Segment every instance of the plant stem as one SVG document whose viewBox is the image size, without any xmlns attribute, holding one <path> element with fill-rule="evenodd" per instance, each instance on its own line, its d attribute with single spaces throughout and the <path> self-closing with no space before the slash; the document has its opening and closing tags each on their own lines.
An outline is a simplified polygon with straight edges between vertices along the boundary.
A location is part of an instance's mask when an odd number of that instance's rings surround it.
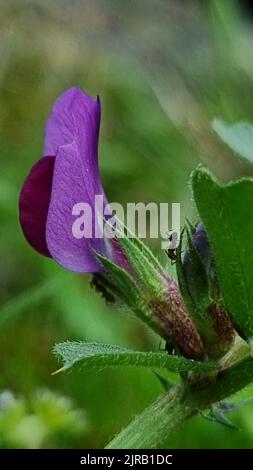
<svg viewBox="0 0 253 470">
<path fill-rule="evenodd" d="M 200 411 L 240 390 L 253 380 L 253 358 L 247 358 L 226 370 L 220 371 L 215 381 L 207 383 L 201 382 L 191 386 L 179 385 L 175 387 L 148 407 L 138 416 L 109 443 L 106 448 L 111 449 L 138 449 L 159 448 L 165 440 L 185 422 Z"/>
</svg>

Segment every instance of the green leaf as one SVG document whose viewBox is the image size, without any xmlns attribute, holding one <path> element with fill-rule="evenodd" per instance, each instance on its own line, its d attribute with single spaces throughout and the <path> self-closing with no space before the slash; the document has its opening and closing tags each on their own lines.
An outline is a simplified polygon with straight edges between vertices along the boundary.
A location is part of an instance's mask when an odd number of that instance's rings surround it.
<svg viewBox="0 0 253 470">
<path fill-rule="evenodd" d="M 240 122 L 233 124 L 228 124 L 223 121 L 218 119 L 214 119 L 212 126 L 214 130 L 225 143 L 235 152 L 247 160 L 251 163 L 253 163 L 253 125 L 249 123 L 245 122 Z"/>
<path fill-rule="evenodd" d="M 170 355 L 165 352 L 140 352 L 117 346 L 100 343 L 70 342 L 66 342 L 55 345 L 54 349 L 54 353 L 61 358 L 64 364 L 62 368 L 55 372 L 56 373 L 70 368 L 77 364 L 88 367 L 94 367 L 129 366 L 133 366 L 155 368 L 164 368 L 176 372 L 194 371 L 201 372 L 218 369 L 218 364 L 211 362 L 207 362 L 203 363 L 174 355 Z"/>
<path fill-rule="evenodd" d="M 253 179 L 247 179 L 239 180 L 226 185 L 219 184 L 207 170 L 200 168 L 192 174 L 192 186 L 196 205 L 207 232 L 208 238 L 212 249 L 219 282 L 225 305 L 243 337 L 250 337 L 253 333 L 253 235 Z"/>
</svg>

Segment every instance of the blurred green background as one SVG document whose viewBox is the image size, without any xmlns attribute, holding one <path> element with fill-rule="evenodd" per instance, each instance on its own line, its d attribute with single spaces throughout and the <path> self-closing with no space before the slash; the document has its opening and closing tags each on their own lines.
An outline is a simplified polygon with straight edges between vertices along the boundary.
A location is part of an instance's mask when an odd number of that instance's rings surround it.
<svg viewBox="0 0 253 470">
<path fill-rule="evenodd" d="M 139 201 L 181 202 L 183 215 L 195 215 L 188 183 L 190 171 L 200 162 L 206 163 L 218 177 L 224 180 L 251 172 L 250 168 L 236 158 L 218 141 L 211 128 L 213 117 L 220 117 L 230 122 L 242 119 L 253 122 L 253 21 L 241 2 L 230 1 L 116 0 L 42 0 L 0 0 L 0 222 L 0 447 L 61 447 L 94 448 L 101 447 L 139 412 L 163 391 L 160 383 L 151 371 L 132 369 L 76 371 L 56 376 L 50 375 L 59 365 L 51 352 L 55 343 L 66 339 L 108 342 L 145 350 L 159 348 L 159 340 L 126 311 L 106 306 L 102 300 L 89 286 L 90 278 L 67 272 L 59 266 L 35 253 L 25 241 L 18 223 L 18 200 L 20 187 L 31 166 L 42 154 L 44 125 L 51 107 L 57 96 L 70 86 L 79 86 L 94 96 L 99 93 L 102 103 L 102 124 L 100 142 L 100 163 L 102 176 L 108 199 L 122 203 Z M 253 406 L 235 412 L 232 418 L 241 430 L 227 429 L 198 417 L 192 420 L 166 444 L 170 447 L 253 447 Z M 253 395 L 253 387 L 248 387 L 239 397 Z M 166 263 L 165 254 L 159 253 L 161 260 Z M 158 254 L 160 243 L 153 247 Z"/>
</svg>

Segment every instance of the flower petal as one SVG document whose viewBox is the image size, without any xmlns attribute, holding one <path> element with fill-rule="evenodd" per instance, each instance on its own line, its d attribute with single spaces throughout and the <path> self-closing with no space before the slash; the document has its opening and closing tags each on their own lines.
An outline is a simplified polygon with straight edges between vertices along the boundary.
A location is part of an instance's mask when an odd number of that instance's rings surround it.
<svg viewBox="0 0 253 470">
<path fill-rule="evenodd" d="M 205 229 L 202 223 L 199 223 L 196 228 L 196 230 L 193 236 L 193 242 L 195 246 L 199 252 L 203 260 L 206 267 L 207 271 L 209 271 L 211 267 L 213 259 L 212 260 L 212 255 L 209 243 Z"/>
<path fill-rule="evenodd" d="M 46 222 L 51 193 L 53 173 L 54 169 L 55 157 L 48 156 L 39 160 L 32 168 L 24 183 L 20 194 L 19 205 L 19 211 L 20 223 L 24 234 L 28 242 L 40 253 L 49 257 L 51 256 L 48 250 L 46 242 Z"/>
<path fill-rule="evenodd" d="M 72 232 L 72 227 L 76 218 L 72 214 L 73 206 L 78 203 L 88 202 L 92 208 L 93 218 L 92 222 L 94 223 L 95 210 L 94 207 L 94 195 L 104 194 L 98 191 L 101 189 L 100 180 L 95 178 L 89 163 L 80 152 L 77 144 L 75 141 L 71 144 L 59 147 L 56 157 L 55 162 L 51 199 L 49 207 L 46 228 L 46 239 L 48 248 L 53 258 L 60 264 L 66 268 L 78 272 L 98 272 L 104 270 L 91 251 L 95 250 L 107 256 L 107 251 L 104 239 L 100 238 L 75 238 Z M 87 138 L 87 149 L 92 150 L 89 147 L 89 141 L 88 130 L 84 128 Z"/>
<path fill-rule="evenodd" d="M 44 155 L 56 155 L 59 146 L 65 145 L 71 143 L 76 140 L 78 144 L 86 153 L 87 139 L 93 139 L 93 144 L 97 149 L 98 141 L 98 137 L 100 118 L 100 106 L 99 99 L 95 100 L 84 93 L 78 88 L 74 87 L 68 90 L 57 99 L 54 105 L 46 127 L 44 149 Z M 91 164 L 94 164 L 94 153 L 91 157 Z M 96 154 L 95 160 L 98 160 Z"/>
<path fill-rule="evenodd" d="M 108 257 L 119 260 L 119 264 L 124 264 L 120 247 L 116 247 L 102 238 L 94 238 L 94 230 L 91 238 L 75 238 L 72 233 L 72 227 L 75 220 L 72 214 L 73 206 L 77 203 L 89 202 L 92 211 L 93 225 L 96 217 L 94 204 L 95 196 L 99 195 L 103 196 L 102 206 L 98 211 L 102 216 L 103 207 L 107 203 L 101 182 L 98 165 L 98 142 L 100 119 L 100 104 L 99 99 L 95 100 L 84 93 L 78 88 L 71 88 L 61 95 L 54 105 L 46 127 L 45 144 L 45 155 L 55 155 L 43 159 L 34 166 L 23 187 L 20 199 L 20 220 L 25 236 L 35 249 L 44 254 L 52 257 L 60 264 L 69 269 L 80 272 L 95 272 L 104 270 L 92 252 L 95 250 Z"/>
</svg>

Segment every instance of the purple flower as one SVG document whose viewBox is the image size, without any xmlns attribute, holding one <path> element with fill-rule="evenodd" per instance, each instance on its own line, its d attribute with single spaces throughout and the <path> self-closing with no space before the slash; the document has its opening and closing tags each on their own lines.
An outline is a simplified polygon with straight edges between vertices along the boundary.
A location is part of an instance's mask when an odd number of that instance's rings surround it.
<svg viewBox="0 0 253 470">
<path fill-rule="evenodd" d="M 45 135 L 44 156 L 33 166 L 22 187 L 19 204 L 20 222 L 25 236 L 28 241 L 39 253 L 52 258 L 67 269 L 79 272 L 98 272 L 104 269 L 94 255 L 94 250 L 107 257 L 119 264 L 125 266 L 126 262 L 123 252 L 115 239 L 109 244 L 104 238 L 75 238 L 72 233 L 72 226 L 75 219 L 72 214 L 72 209 L 75 204 L 81 202 L 89 203 L 92 210 L 93 223 L 96 216 L 94 205 L 95 195 L 103 195 L 103 205 L 107 204 L 100 178 L 98 162 L 98 144 L 100 120 L 100 105 L 99 98 L 93 99 L 84 93 L 78 88 L 71 88 L 61 95 L 55 103 L 47 123 Z"/>
<path fill-rule="evenodd" d="M 24 183 L 20 196 L 20 222 L 25 236 L 30 244 L 40 253 L 53 259 L 66 268 L 72 271 L 94 273 L 93 286 L 110 302 L 116 297 L 122 300 L 143 320 L 166 340 L 172 342 L 178 351 L 191 358 L 202 358 L 204 354 L 202 341 L 182 301 L 178 286 L 167 276 L 159 262 L 139 239 L 130 240 L 128 236 L 110 239 L 103 237 L 97 238 L 93 230 L 95 223 L 104 213 L 104 209 L 107 204 L 100 178 L 98 163 L 98 143 L 100 119 L 100 102 L 89 97 L 77 88 L 71 88 L 58 98 L 54 106 L 46 127 L 44 155 L 32 168 Z M 87 203 L 91 211 L 91 219 L 83 219 L 83 225 L 91 224 L 92 230 L 88 237 L 74 237 L 73 230 L 77 214 L 73 208 L 79 203 Z M 103 197 L 102 206 L 98 209 L 95 204 L 97 195 Z M 110 207 L 107 213 L 111 217 Z M 102 256 L 96 256 L 94 250 Z M 124 234 L 124 228 L 120 234 Z"/>
</svg>

